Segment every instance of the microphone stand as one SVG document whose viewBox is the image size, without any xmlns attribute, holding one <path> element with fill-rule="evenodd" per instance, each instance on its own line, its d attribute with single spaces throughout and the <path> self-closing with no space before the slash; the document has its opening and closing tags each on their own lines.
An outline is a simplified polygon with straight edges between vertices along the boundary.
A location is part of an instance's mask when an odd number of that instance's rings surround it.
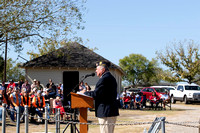
<svg viewBox="0 0 200 133">
<path fill-rule="evenodd" d="M 78 112 L 77 111 L 79 110 L 75 109 L 71 109 L 71 102 L 70 105 L 70 109 L 72 113 L 73 111 L 73 115 L 71 112 L 70 117 L 70 121 L 73 122 L 78 122 L 77 117 Z M 70 124 L 71 128 L 71 133 L 76 133 L 76 131 L 79 133 L 80 133 L 77 127 L 76 128 L 76 124 L 70 123 L 68 121 L 67 125 L 63 131 L 63 133 L 64 133 Z M 80 79 L 79 84 L 78 84 L 70 91 L 76 93 L 76 89 L 80 84 L 82 82 L 87 78 L 87 76 L 83 76 L 81 80 Z M 70 94 L 70 93 L 66 96 L 68 97 Z"/>
<path fill-rule="evenodd" d="M 78 84 L 70 91 L 76 93 L 76 89 L 80 84 L 82 82 L 88 77 L 84 76 L 83 76 L 81 80 L 80 79 L 79 84 Z M 70 92 L 69 94 L 66 96 L 69 96 Z"/>
</svg>

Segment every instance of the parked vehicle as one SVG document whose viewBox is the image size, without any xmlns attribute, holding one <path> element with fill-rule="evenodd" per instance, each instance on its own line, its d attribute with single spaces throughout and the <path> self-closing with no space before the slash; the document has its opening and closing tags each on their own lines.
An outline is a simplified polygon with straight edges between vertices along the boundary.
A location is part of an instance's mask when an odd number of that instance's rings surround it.
<svg viewBox="0 0 200 133">
<path fill-rule="evenodd" d="M 136 94 L 142 90 L 138 88 L 131 88 L 126 91 L 129 93 L 135 92 L 134 93 Z"/>
<path fill-rule="evenodd" d="M 167 91 L 168 91 L 169 94 L 170 90 L 175 90 L 175 87 L 173 86 L 152 86 L 151 87 L 159 88 L 163 88 Z"/>
<path fill-rule="evenodd" d="M 165 88 L 153 87 L 146 87 L 144 88 L 140 91 L 144 94 L 142 95 L 146 95 L 146 98 L 149 99 L 152 94 L 153 91 L 157 93 L 155 94 L 160 97 L 163 95 L 161 94 L 164 94 L 166 90 Z"/>
<path fill-rule="evenodd" d="M 198 85 L 192 84 L 178 84 L 175 90 L 170 90 L 171 101 L 172 103 L 176 103 L 176 101 L 180 101 L 185 103 L 186 104 L 190 102 L 200 102 L 200 87 Z"/>
</svg>

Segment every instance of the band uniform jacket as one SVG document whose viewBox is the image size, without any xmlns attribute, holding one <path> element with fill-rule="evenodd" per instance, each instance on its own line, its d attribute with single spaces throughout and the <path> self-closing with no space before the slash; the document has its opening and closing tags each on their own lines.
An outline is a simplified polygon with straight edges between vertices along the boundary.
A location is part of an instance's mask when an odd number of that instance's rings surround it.
<svg viewBox="0 0 200 133">
<path fill-rule="evenodd" d="M 95 101 L 95 113 L 96 117 L 102 118 L 103 117 L 109 117 L 118 116 L 119 114 L 118 105 L 116 100 L 117 96 L 117 86 L 116 79 L 112 76 L 110 72 L 105 72 L 107 73 L 104 73 L 97 83 L 94 91 L 86 92 L 85 93 L 85 94 L 93 97 Z"/>
</svg>

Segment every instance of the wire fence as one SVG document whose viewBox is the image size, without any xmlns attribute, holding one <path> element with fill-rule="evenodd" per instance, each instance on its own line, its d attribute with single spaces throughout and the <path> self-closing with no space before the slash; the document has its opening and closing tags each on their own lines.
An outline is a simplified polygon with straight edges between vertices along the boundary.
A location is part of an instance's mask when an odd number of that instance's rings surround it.
<svg viewBox="0 0 200 133">
<path fill-rule="evenodd" d="M 44 121 L 45 127 L 45 133 L 48 133 L 48 122 L 51 121 L 55 122 L 56 126 L 55 130 L 56 133 L 60 133 L 60 123 L 64 123 L 68 125 L 98 125 L 98 126 L 102 125 L 106 125 L 125 126 L 139 125 L 143 125 L 147 124 L 152 126 L 150 128 L 148 132 L 149 133 L 154 133 L 156 129 L 157 130 L 158 130 L 162 129 L 162 133 L 165 133 L 165 124 L 180 126 L 186 127 L 195 128 L 199 129 L 199 133 L 200 133 L 200 123 L 199 121 L 183 122 L 175 122 L 165 121 L 165 118 L 161 117 L 162 118 L 157 118 L 152 122 L 143 122 L 129 121 L 117 120 L 117 122 L 116 123 L 100 124 L 97 121 L 96 123 L 93 121 L 84 123 L 77 120 L 78 116 L 79 115 L 72 113 L 65 113 L 70 116 L 69 119 L 65 120 L 61 120 L 60 117 L 61 116 L 59 107 L 53 117 L 50 114 L 47 108 L 45 106 L 44 117 L 39 118 L 43 121 Z M 29 118 L 31 117 L 36 118 L 38 117 L 29 115 L 28 108 L 28 106 L 25 106 L 25 108 L 24 112 L 20 115 L 20 108 L 18 108 L 15 110 L 11 109 L 7 109 L 5 104 L 3 104 L 2 113 L 2 133 L 6 133 L 6 117 L 7 115 L 9 119 L 10 118 L 9 116 L 11 113 L 12 112 L 16 114 L 16 122 L 16 133 L 20 133 L 20 121 L 25 120 L 25 132 L 28 133 L 29 125 Z M 95 120 L 98 118 L 89 116 L 88 119 Z M 65 132 L 67 127 L 62 131 L 63 133 Z M 71 131 L 71 133 L 72 133 L 75 131 Z"/>
</svg>

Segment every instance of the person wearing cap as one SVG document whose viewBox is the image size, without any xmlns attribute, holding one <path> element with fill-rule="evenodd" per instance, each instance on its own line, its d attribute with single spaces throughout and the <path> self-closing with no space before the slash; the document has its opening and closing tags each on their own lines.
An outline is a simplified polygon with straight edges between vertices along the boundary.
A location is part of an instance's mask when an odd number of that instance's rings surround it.
<svg viewBox="0 0 200 133">
<path fill-rule="evenodd" d="M 131 97 L 129 96 L 125 93 L 123 97 L 123 107 L 121 108 L 125 109 L 130 108 Z"/>
<path fill-rule="evenodd" d="M 23 108 L 25 105 L 28 105 L 29 109 L 31 106 L 31 98 L 28 94 L 26 90 L 26 88 L 22 88 L 22 97 L 21 95 L 22 104 Z"/>
<path fill-rule="evenodd" d="M 14 122 L 14 112 L 15 110 L 16 112 L 16 108 L 19 107 L 21 110 L 22 113 L 24 109 L 22 105 L 22 102 L 20 93 L 19 88 L 14 88 L 14 91 L 10 96 L 12 107 L 12 108 L 14 111 L 12 111 L 11 112 L 11 118 Z"/>
<path fill-rule="evenodd" d="M 142 97 L 140 92 L 138 92 L 135 97 L 134 108 L 134 109 L 139 108 L 137 109 L 142 109 L 142 105 L 143 97 Z"/>
<path fill-rule="evenodd" d="M 34 110 L 33 114 L 33 116 L 36 112 L 41 119 L 43 115 L 42 112 L 43 110 L 44 112 L 45 104 L 45 98 L 40 94 L 42 93 L 39 89 L 37 92 L 37 95 L 33 97 L 32 101 L 33 109 Z"/>
<path fill-rule="evenodd" d="M 34 79 L 32 84 L 31 85 L 31 90 L 32 90 L 37 87 L 37 83 L 36 85 L 37 80 L 35 79 Z"/>
<path fill-rule="evenodd" d="M 13 80 L 11 79 L 8 81 L 10 82 L 7 87 L 7 91 L 10 87 L 12 90 L 13 93 L 13 90 L 16 86 Z"/>
<path fill-rule="evenodd" d="M 99 78 L 98 83 L 97 81 L 95 89 L 94 91 L 84 92 L 84 91 L 81 93 L 85 93 L 85 94 L 93 97 L 95 101 L 95 114 L 100 124 L 106 124 L 104 125 L 100 125 L 100 132 L 103 133 L 113 133 L 114 131 L 114 124 L 108 125 L 110 123 L 115 123 L 118 115 L 119 115 L 119 112 L 117 100 L 117 84 L 116 80 L 113 76 L 109 71 L 109 69 L 110 63 L 106 61 L 101 61 L 96 64 L 96 74 Z"/>
</svg>

